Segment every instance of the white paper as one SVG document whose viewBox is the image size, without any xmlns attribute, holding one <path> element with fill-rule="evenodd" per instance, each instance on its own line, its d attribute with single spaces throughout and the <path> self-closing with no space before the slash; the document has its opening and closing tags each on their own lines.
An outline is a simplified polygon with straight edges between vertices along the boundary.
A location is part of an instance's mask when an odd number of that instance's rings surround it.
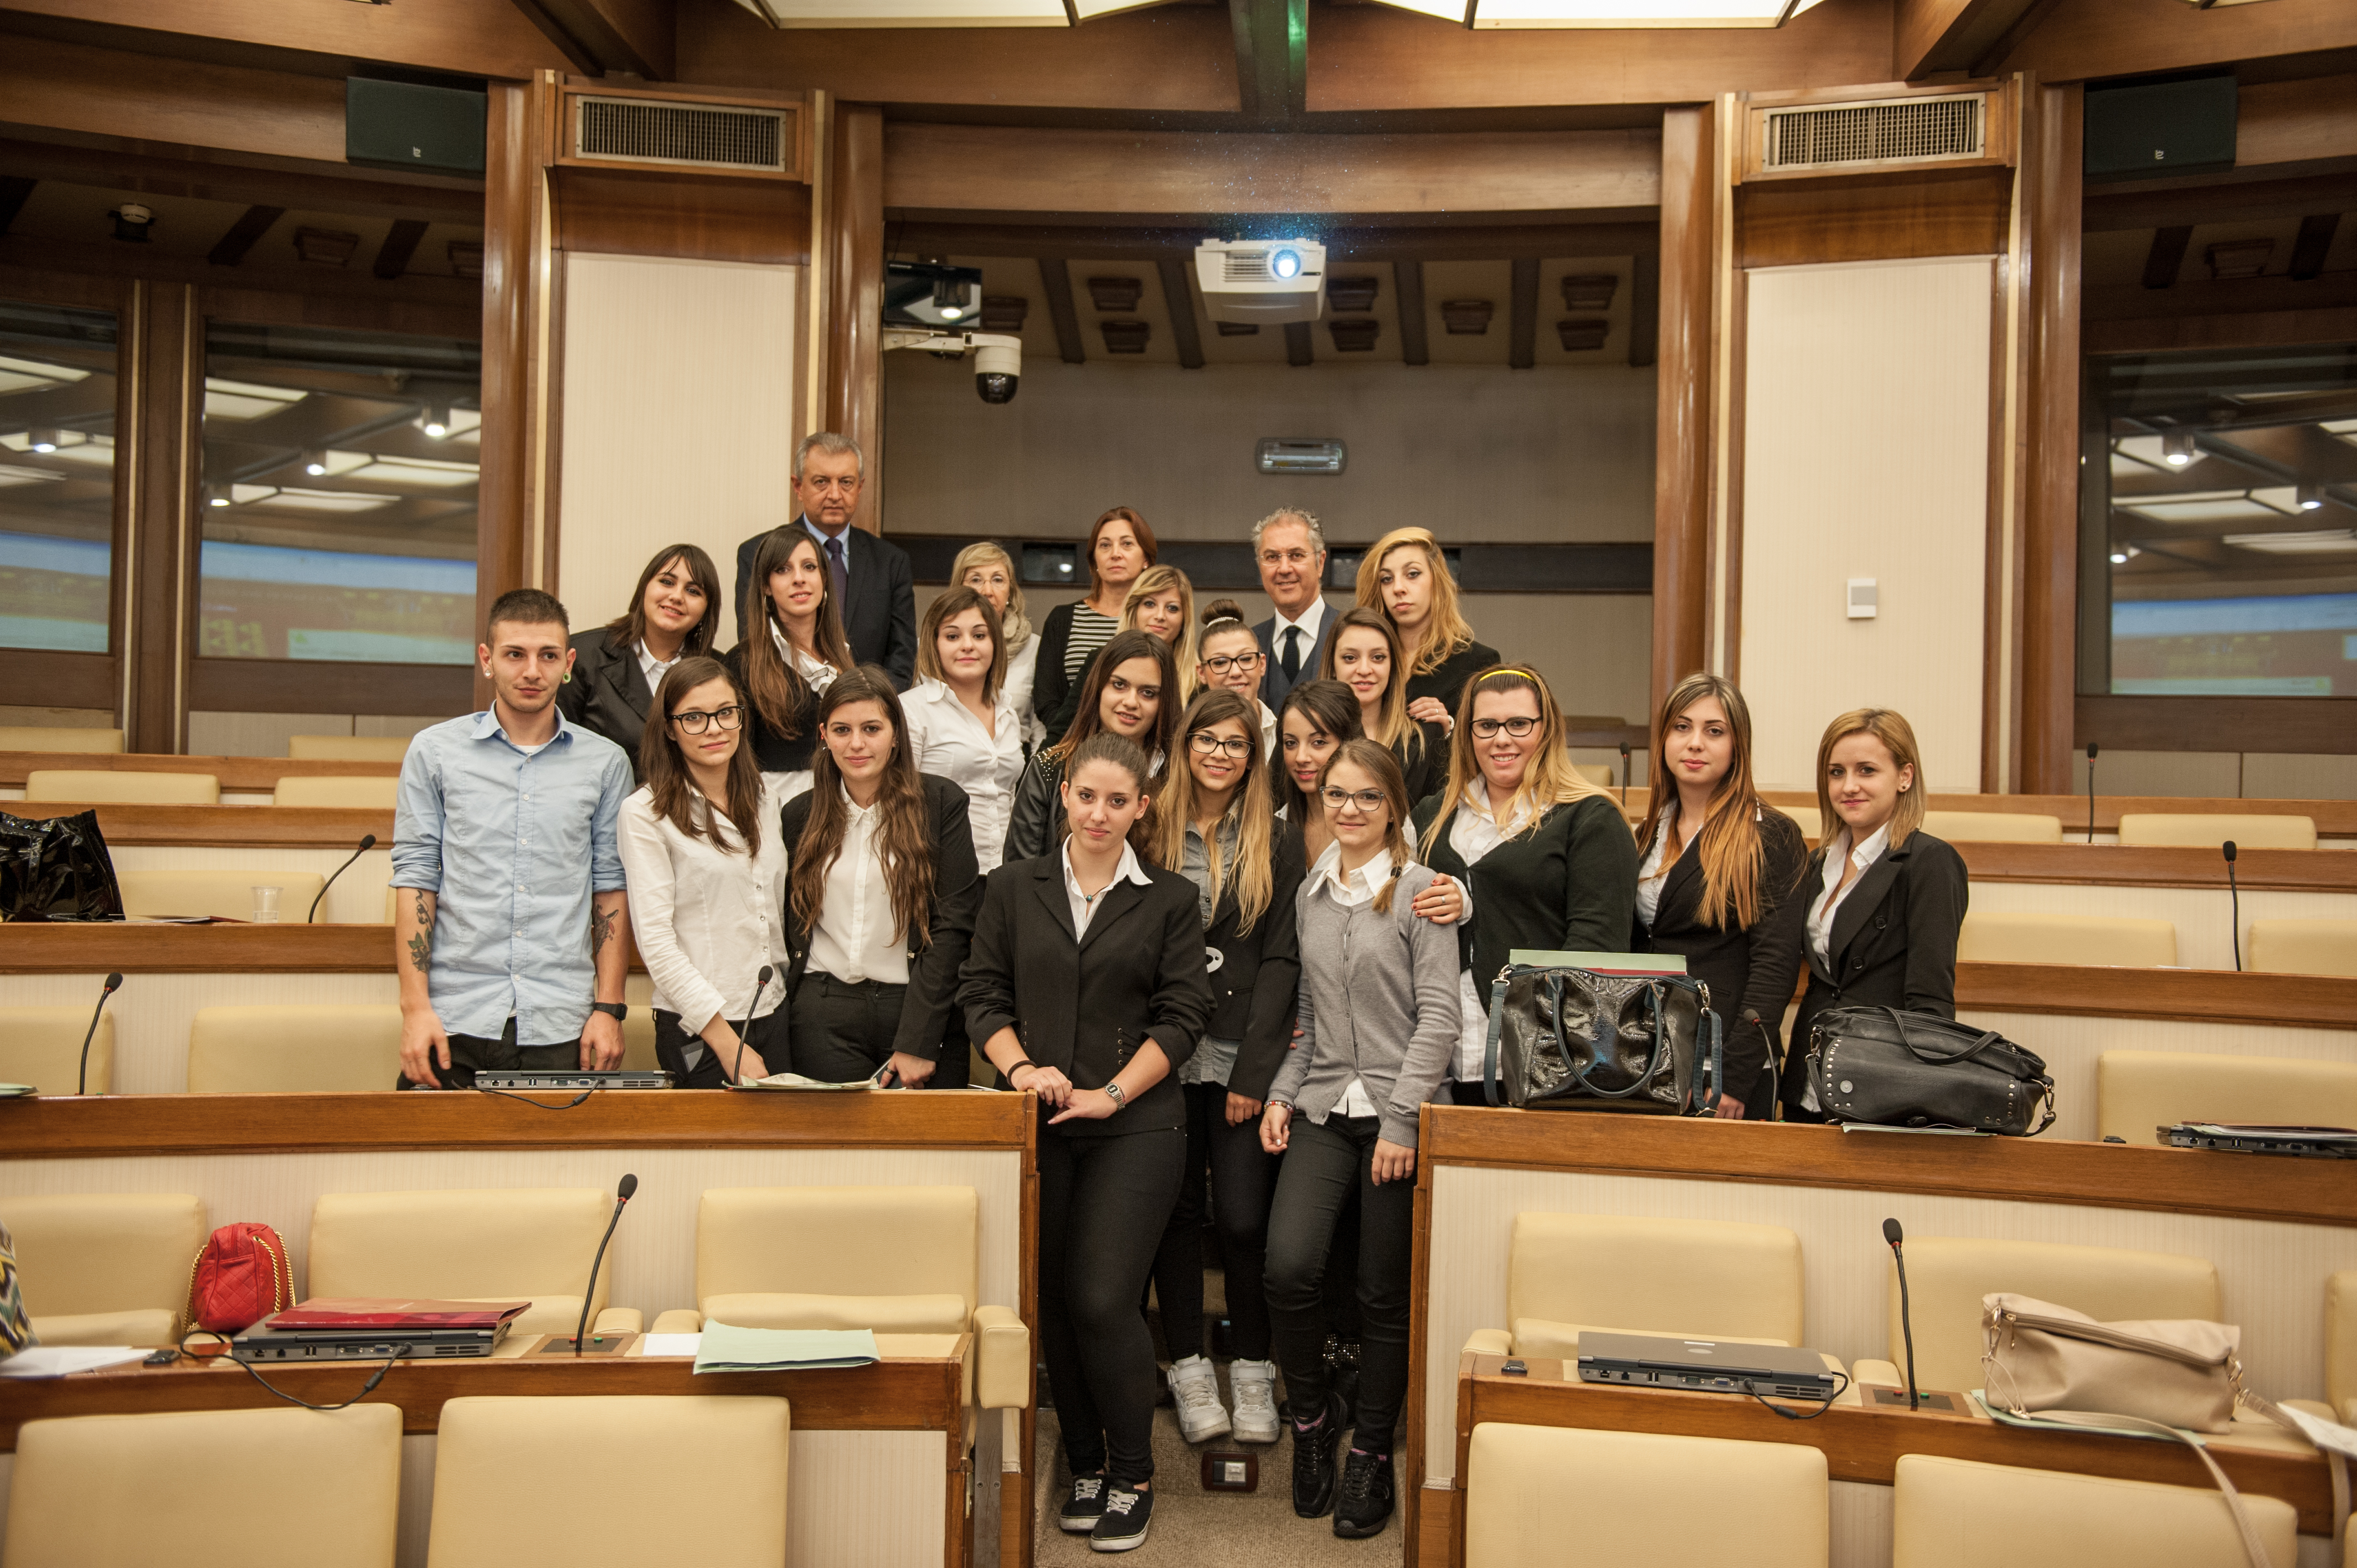
<svg viewBox="0 0 2357 1568">
<path fill-rule="evenodd" d="M 2296 1425 L 2303 1435 L 2320 1450 L 2332 1451 L 2357 1458 L 2357 1429 L 2321 1419 L 2287 1405 L 2278 1406 L 2285 1418 Z"/>
<path fill-rule="evenodd" d="M 144 1348 L 116 1347 L 32 1347 L 0 1360 L 0 1377 L 25 1379 L 55 1378 L 143 1359 L 150 1351 Z"/>
<path fill-rule="evenodd" d="M 647 1357 L 693 1357 L 697 1354 L 702 1337 L 700 1333 L 642 1334 L 640 1337 L 640 1355 Z"/>
</svg>

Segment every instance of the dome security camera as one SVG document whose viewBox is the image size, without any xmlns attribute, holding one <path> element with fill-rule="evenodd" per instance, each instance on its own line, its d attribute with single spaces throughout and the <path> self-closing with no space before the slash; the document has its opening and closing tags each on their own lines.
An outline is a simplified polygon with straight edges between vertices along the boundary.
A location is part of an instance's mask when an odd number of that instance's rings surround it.
<svg viewBox="0 0 2357 1568">
<path fill-rule="evenodd" d="M 982 343 L 975 349 L 975 380 L 978 395 L 986 404 L 1002 405 L 1010 402 L 1016 394 L 1021 370 L 1021 355 L 1018 338 L 1011 347 L 997 343 Z"/>
</svg>

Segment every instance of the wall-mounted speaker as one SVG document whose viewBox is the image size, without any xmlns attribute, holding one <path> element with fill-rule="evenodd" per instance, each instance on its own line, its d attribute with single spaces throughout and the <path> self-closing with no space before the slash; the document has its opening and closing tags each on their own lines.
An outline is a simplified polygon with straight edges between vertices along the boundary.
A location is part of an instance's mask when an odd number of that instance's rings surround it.
<svg viewBox="0 0 2357 1568">
<path fill-rule="evenodd" d="M 408 169 L 479 177 L 484 173 L 488 95 L 482 91 L 356 77 L 347 80 L 347 162 L 366 166 Z"/>
<path fill-rule="evenodd" d="M 2230 74 L 2162 81 L 2089 86 L 2085 91 L 2083 173 L 2090 181 L 2144 178 L 2232 168 L 2236 156 L 2237 82 Z"/>
</svg>

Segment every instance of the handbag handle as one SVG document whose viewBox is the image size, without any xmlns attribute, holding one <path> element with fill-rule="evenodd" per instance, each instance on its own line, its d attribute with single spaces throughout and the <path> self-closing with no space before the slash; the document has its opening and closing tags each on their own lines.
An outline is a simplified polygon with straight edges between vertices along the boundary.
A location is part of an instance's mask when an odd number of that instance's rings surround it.
<svg viewBox="0 0 2357 1568">
<path fill-rule="evenodd" d="M 1572 1063 L 1572 1056 L 1565 1032 L 1561 1002 L 1564 977 L 1560 972 L 1549 975 L 1556 1042 L 1576 1082 L 1600 1099 L 1631 1099 L 1648 1086 L 1653 1074 L 1650 1071 L 1622 1090 L 1608 1090 L 1590 1083 L 1586 1071 Z M 1653 1039 L 1648 1063 L 1658 1061 L 1663 1052 L 1665 1037 L 1664 1011 L 1661 1004 L 1659 982 L 1647 981 L 1644 992 L 1652 1007 Z M 1600 1022 L 1588 1044 L 1595 1047 L 1601 1033 Z"/>
<path fill-rule="evenodd" d="M 1921 1049 L 1908 1037 L 1904 1013 L 1888 1006 L 1879 1009 L 1891 1019 L 1900 1045 L 1919 1060 L 1931 1065 L 1953 1065 L 1975 1059 L 1996 1044 L 2007 1043 L 1999 1031 L 1986 1030 L 1968 1046 L 1952 1054 L 1943 1055 Z M 2040 1075 L 2018 1079 L 2040 1085 L 2045 1115 L 2040 1123 L 2025 1135 L 2036 1137 L 2052 1125 L 2057 1117 L 2051 1077 Z"/>
</svg>

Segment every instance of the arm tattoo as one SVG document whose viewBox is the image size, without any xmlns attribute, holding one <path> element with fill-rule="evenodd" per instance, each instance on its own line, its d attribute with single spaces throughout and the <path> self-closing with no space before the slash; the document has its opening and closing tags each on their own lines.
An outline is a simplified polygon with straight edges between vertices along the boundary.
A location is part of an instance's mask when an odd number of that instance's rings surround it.
<svg viewBox="0 0 2357 1568">
<path fill-rule="evenodd" d="M 426 896 L 423 890 L 416 890 L 414 907 L 421 929 L 409 940 L 408 946 L 413 966 L 421 973 L 426 973 L 429 968 L 433 916 L 427 906 Z"/>
<path fill-rule="evenodd" d="M 592 908 L 592 943 L 591 948 L 593 958 L 600 951 L 615 932 L 615 911 Z"/>
</svg>

